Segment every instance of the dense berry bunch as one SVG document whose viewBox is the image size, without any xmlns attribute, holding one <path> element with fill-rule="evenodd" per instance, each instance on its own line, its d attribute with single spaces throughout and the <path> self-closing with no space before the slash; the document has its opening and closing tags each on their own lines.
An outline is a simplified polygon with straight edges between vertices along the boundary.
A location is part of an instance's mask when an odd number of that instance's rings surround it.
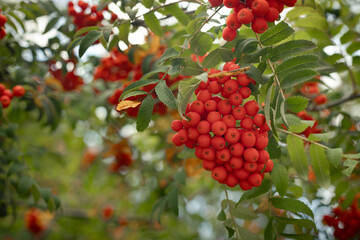
<svg viewBox="0 0 360 240">
<path fill-rule="evenodd" d="M 306 128 L 301 134 L 303 134 L 307 137 L 309 137 L 310 134 L 315 133 L 320 133 L 323 131 L 319 128 L 318 127 L 318 121 L 316 120 L 304 110 L 298 113 L 297 114 L 298 117 L 304 120 L 313 121 L 315 121 L 314 125 L 311 127 Z"/>
<path fill-rule="evenodd" d="M 14 96 L 17 97 L 21 97 L 25 94 L 25 90 L 23 86 L 19 85 L 14 86 L 12 89 L 13 90 L 8 89 L 2 84 L 0 84 L 0 101 L 2 105 L 3 108 L 5 108 L 9 107 Z"/>
<path fill-rule="evenodd" d="M 268 143 L 268 131 L 270 130 L 266 122 L 264 115 L 259 113 L 260 108 L 257 102 L 253 100 L 242 103 L 251 95 L 251 91 L 248 85 L 256 82 L 246 74 L 242 73 L 236 76 L 210 77 L 206 83 L 202 82 L 196 90 L 197 100 L 189 104 L 185 113 L 189 120 L 177 120 L 173 121 L 171 126 L 173 130 L 177 132 L 172 139 L 174 144 L 179 146 L 183 144 L 189 148 L 195 148 L 195 154 L 198 158 L 203 160 L 203 168 L 208 171 L 212 171 L 212 177 L 220 183 L 226 184 L 230 187 L 234 187 L 239 184 L 243 190 L 249 190 L 261 184 L 265 173 L 272 171 L 273 163 L 269 158 L 269 154 L 265 149 Z M 226 71 L 239 68 L 238 64 L 231 62 L 225 64 L 223 71 Z M 209 74 L 212 74 L 220 71 L 212 69 Z"/>
<path fill-rule="evenodd" d="M 96 26 L 101 25 L 102 20 L 104 20 L 103 11 L 109 11 L 107 7 L 101 10 L 98 10 L 96 5 L 91 6 L 87 3 L 81 0 L 77 2 L 78 6 L 74 6 L 74 3 L 70 1 L 68 4 L 68 14 L 73 17 L 73 21 L 76 26 L 78 30 L 85 27 L 92 26 Z M 111 14 L 111 20 L 112 22 L 116 20 L 118 18 L 116 14 L 112 13 Z"/>
<path fill-rule="evenodd" d="M 32 235 L 37 236 L 41 234 L 46 230 L 47 226 L 47 222 L 45 218 L 48 218 L 47 213 L 40 210 L 36 208 L 32 208 L 26 212 L 25 215 L 25 222 L 27 230 L 32 234 Z"/>
<path fill-rule="evenodd" d="M 360 235 L 360 209 L 358 205 L 358 202 L 360 198 L 359 192 L 355 197 L 350 207 L 346 209 L 343 209 L 339 206 L 333 209 L 331 215 L 325 215 L 323 218 L 324 223 L 329 226 L 333 227 L 335 230 L 334 235 L 337 239 L 341 240 L 354 239 L 359 239 Z M 340 202 L 341 202 L 345 199 L 341 199 Z"/>
<path fill-rule="evenodd" d="M 226 22 L 227 27 L 224 28 L 223 33 L 223 37 L 226 41 L 230 41 L 234 40 L 237 34 L 237 30 L 244 24 L 251 24 L 252 30 L 256 33 L 262 33 L 266 31 L 268 27 L 268 22 L 275 22 L 279 18 L 279 14 L 283 11 L 285 5 L 290 7 L 294 6 L 297 0 L 234 0 L 209 0 L 212 7 L 216 7 L 221 5 L 223 3 L 227 7 L 232 9 L 232 13 L 227 17 Z"/>
<path fill-rule="evenodd" d="M 103 154 L 104 159 L 105 158 L 113 158 L 113 162 L 108 167 L 109 171 L 113 172 L 117 172 L 125 169 L 129 167 L 133 164 L 132 151 L 126 139 L 123 139 L 123 140 L 117 143 L 111 145 L 108 151 Z"/>
<path fill-rule="evenodd" d="M 51 61 L 49 65 L 49 71 L 53 77 L 59 81 L 60 81 L 63 90 L 67 91 L 71 91 L 79 89 L 80 86 L 83 85 L 83 79 L 76 74 L 75 72 L 76 66 L 76 62 L 73 60 L 68 60 L 63 63 L 61 68 L 59 68 L 56 61 Z M 69 64 L 72 69 L 68 71 L 67 67 Z M 62 72 L 66 72 L 65 74 Z"/>
<path fill-rule="evenodd" d="M 4 38 L 7 34 L 5 30 L 5 24 L 7 21 L 7 19 L 5 15 L 0 14 L 0 40 Z M 1 10 L 0 8 L 0 12 L 1 14 Z"/>
<path fill-rule="evenodd" d="M 307 82 L 303 84 L 304 85 L 300 88 L 300 92 L 306 96 L 307 97 L 311 98 L 314 103 L 318 105 L 321 105 L 327 103 L 328 100 L 326 95 L 322 93 L 320 93 L 320 88 L 319 90 L 318 82 Z M 320 79 L 319 77 L 316 79 Z"/>
</svg>

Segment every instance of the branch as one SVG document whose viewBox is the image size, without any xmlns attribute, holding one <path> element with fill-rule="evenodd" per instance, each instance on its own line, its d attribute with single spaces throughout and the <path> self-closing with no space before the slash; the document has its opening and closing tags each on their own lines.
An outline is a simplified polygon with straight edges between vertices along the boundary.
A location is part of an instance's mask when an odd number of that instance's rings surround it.
<svg viewBox="0 0 360 240">
<path fill-rule="evenodd" d="M 232 219 L 234 225 L 235 231 L 237 238 L 238 239 L 240 239 L 240 234 L 239 234 L 237 225 L 235 220 L 234 215 L 232 211 L 232 209 L 230 205 L 229 196 L 228 198 L 228 193 L 225 187 L 224 188 L 224 189 L 227 201 L 229 208 L 230 215 Z"/>
<path fill-rule="evenodd" d="M 279 128 L 277 128 L 277 131 L 285 133 L 296 137 L 301 139 L 305 141 L 321 147 L 325 149 L 330 149 L 330 148 L 326 146 L 315 141 L 312 141 L 307 138 L 303 136 L 286 130 Z"/>
<path fill-rule="evenodd" d="M 340 105 L 344 103 L 355 99 L 360 98 L 360 93 L 358 93 L 354 92 L 348 96 L 331 102 L 330 103 L 321 105 L 314 108 L 308 109 L 311 111 L 317 111 L 326 109 L 335 107 Z"/>
</svg>

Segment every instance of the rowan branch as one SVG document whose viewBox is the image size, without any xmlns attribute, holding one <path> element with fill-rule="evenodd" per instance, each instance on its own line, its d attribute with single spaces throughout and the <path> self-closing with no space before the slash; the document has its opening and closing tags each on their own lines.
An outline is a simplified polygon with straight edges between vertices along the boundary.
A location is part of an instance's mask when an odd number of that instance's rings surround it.
<svg viewBox="0 0 360 240">
<path fill-rule="evenodd" d="M 314 108 L 309 109 L 309 111 L 318 111 L 335 107 L 347 102 L 355 99 L 360 98 L 360 93 L 358 93 L 354 92 L 348 96 L 331 102 L 327 104 L 320 105 Z"/>
</svg>

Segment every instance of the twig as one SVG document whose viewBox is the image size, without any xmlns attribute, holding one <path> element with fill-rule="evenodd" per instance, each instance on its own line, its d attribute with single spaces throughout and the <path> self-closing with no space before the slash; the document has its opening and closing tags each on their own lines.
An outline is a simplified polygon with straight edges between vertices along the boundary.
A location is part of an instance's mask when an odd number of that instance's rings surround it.
<svg viewBox="0 0 360 240">
<path fill-rule="evenodd" d="M 295 133 L 279 128 L 277 128 L 277 131 L 285 133 L 296 137 L 301 139 L 305 141 L 316 145 L 321 147 L 325 149 L 330 149 L 330 148 L 326 146 L 315 141 L 310 140 L 307 138 Z"/>
<path fill-rule="evenodd" d="M 360 98 L 360 93 L 358 93 L 354 92 L 348 96 L 331 102 L 327 104 L 317 106 L 317 107 L 308 110 L 311 111 L 317 111 L 326 109 L 335 107 L 340 105 L 344 103 L 355 99 Z"/>
<path fill-rule="evenodd" d="M 232 219 L 234 225 L 235 231 L 237 238 L 238 239 L 240 239 L 240 234 L 239 234 L 237 225 L 235 219 L 234 215 L 232 211 L 232 209 L 230 205 L 230 201 L 228 195 L 228 193 L 225 187 L 224 188 L 224 189 L 227 201 L 229 208 L 230 215 Z"/>
</svg>

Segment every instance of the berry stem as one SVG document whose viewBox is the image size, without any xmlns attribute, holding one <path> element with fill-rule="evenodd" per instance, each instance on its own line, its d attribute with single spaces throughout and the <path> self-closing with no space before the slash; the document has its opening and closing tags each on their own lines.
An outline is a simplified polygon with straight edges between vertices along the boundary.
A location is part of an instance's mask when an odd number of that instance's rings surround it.
<svg viewBox="0 0 360 240">
<path fill-rule="evenodd" d="M 280 85 L 280 81 L 276 73 L 275 74 L 275 69 L 274 64 L 269 60 L 271 59 L 267 59 L 267 62 L 271 69 L 273 73 L 274 77 L 274 81 L 276 85 L 279 89 L 279 91 L 284 101 L 286 99 Z M 256 32 L 255 35 L 258 41 L 261 48 L 263 48 L 263 46 L 261 42 L 258 34 Z"/>
<path fill-rule="evenodd" d="M 237 225 L 235 219 L 230 203 L 230 201 L 228 195 L 227 189 L 224 186 L 224 189 L 228 205 L 229 209 L 229 212 L 232 219 L 235 230 L 237 240 L 238 239 L 240 239 L 240 234 L 239 234 Z"/>
</svg>

